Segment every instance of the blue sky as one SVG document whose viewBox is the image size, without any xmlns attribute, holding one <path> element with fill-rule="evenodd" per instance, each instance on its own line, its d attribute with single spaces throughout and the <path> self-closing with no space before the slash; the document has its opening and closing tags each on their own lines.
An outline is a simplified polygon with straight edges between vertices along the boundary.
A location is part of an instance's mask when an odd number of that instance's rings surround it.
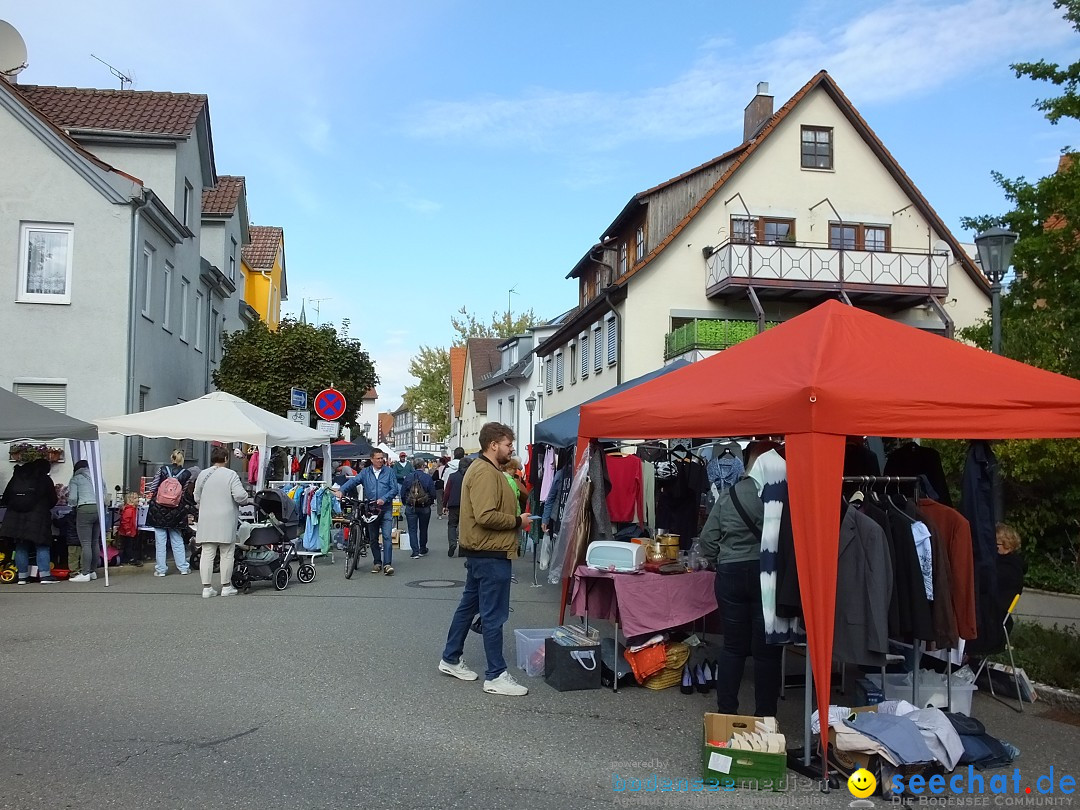
<svg viewBox="0 0 1080 810">
<path fill-rule="evenodd" d="M 226 3 L 65 2 L 0 3 L 0 16 L 21 31 L 30 54 L 20 82 L 112 88 L 120 85 L 91 52 L 135 78 L 135 89 L 206 93 L 209 99 L 218 173 L 246 175 L 252 222 L 285 228 L 290 295 L 282 310 L 296 314 L 305 298 L 308 317 L 337 323 L 346 316 L 379 367 L 381 411 L 398 407 L 409 360 L 420 345 L 450 345 L 450 316 L 462 305 L 483 319 L 511 305 L 549 318 L 576 304 L 576 286 L 563 277 L 633 195 L 726 151 L 741 141 L 742 111 L 760 81 L 769 81 L 778 108 L 820 68 L 828 70 L 952 229 L 965 242 L 960 216 L 1004 210 L 1005 203 L 989 172 L 1033 178 L 1052 172 L 1062 146 L 1080 144 L 1078 128 L 1072 123 L 1052 127 L 1031 105 L 1053 89 L 1012 75 L 1008 63 L 1043 58 L 1064 63 L 1080 59 L 1080 39 L 1048 0 L 939 0 L 877 3 L 851 0 L 733 4 L 718 2 L 466 2 L 462 0 L 297 3 L 233 1 Z"/>
</svg>

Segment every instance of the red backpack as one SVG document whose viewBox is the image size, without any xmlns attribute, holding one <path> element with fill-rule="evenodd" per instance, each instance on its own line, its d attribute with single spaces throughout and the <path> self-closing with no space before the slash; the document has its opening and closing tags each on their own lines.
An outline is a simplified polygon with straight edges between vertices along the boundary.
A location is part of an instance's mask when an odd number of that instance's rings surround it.
<svg viewBox="0 0 1080 810">
<path fill-rule="evenodd" d="M 173 476 L 170 469 L 166 466 L 165 470 L 168 476 L 158 487 L 155 494 L 155 500 L 159 505 L 167 507 L 174 508 L 180 505 L 183 494 L 183 485 L 178 478 Z"/>
</svg>

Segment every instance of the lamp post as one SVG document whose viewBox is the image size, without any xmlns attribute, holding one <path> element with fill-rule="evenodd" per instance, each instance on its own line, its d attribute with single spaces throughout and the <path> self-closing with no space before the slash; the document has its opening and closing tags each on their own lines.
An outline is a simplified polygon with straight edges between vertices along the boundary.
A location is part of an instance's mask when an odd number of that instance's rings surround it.
<svg viewBox="0 0 1080 810">
<path fill-rule="evenodd" d="M 1014 247 L 1018 238 L 1017 234 L 1001 227 L 993 227 L 975 237 L 981 268 L 991 283 L 991 296 L 992 300 L 991 319 L 992 332 L 991 349 L 994 354 L 1001 354 L 1001 326 L 1000 305 L 1001 283 L 1009 268 Z"/>
<path fill-rule="evenodd" d="M 371 428 L 371 422 L 366 422 L 361 426 L 362 434 L 365 438 L 368 438 L 368 435 Z"/>
<path fill-rule="evenodd" d="M 525 406 L 529 416 L 529 434 L 530 456 L 532 451 L 531 447 L 533 443 L 533 413 L 537 403 L 537 399 L 534 393 L 530 392 L 529 396 L 525 400 Z M 539 533 L 533 528 L 530 529 L 533 536 L 533 587 L 542 587 L 537 581 L 537 549 L 540 539 Z M 532 496 L 534 505 L 536 501 L 535 491 Z M 535 522 L 531 525 L 535 527 Z"/>
</svg>

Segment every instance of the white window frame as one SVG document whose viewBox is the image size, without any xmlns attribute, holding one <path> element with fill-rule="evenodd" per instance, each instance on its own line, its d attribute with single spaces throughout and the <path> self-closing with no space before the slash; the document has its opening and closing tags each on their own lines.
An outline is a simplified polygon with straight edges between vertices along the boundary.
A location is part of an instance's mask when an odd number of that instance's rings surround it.
<svg viewBox="0 0 1080 810">
<path fill-rule="evenodd" d="M 623 241 L 619 246 L 617 268 L 618 266 L 618 275 L 621 276 L 627 272 L 628 266 L 628 246 L 626 241 Z"/>
<path fill-rule="evenodd" d="M 231 252 L 229 258 L 229 279 L 234 282 L 236 277 L 236 260 L 237 248 L 238 246 L 235 237 L 231 237 Z"/>
<path fill-rule="evenodd" d="M 553 359 L 550 355 L 545 358 L 544 369 L 544 373 L 545 377 L 544 384 L 545 391 L 550 394 L 554 391 L 553 384 Z"/>
<path fill-rule="evenodd" d="M 185 179 L 183 203 L 183 213 L 182 217 L 183 225 L 189 228 L 192 220 L 192 206 L 194 198 L 194 189 L 190 182 Z"/>
<path fill-rule="evenodd" d="M 606 318 L 606 364 L 613 367 L 617 361 L 617 322 L 615 317 L 612 315 Z"/>
<path fill-rule="evenodd" d="M 182 277 L 180 287 L 180 297 L 181 301 L 180 308 L 180 324 L 179 339 L 187 344 L 188 336 L 187 329 L 189 314 L 189 305 L 190 283 L 187 279 Z"/>
<path fill-rule="evenodd" d="M 639 226 L 636 231 L 635 240 L 635 263 L 640 262 L 644 257 L 644 226 Z"/>
<path fill-rule="evenodd" d="M 194 347 L 196 351 L 202 351 L 203 323 L 203 304 L 205 297 L 204 293 L 200 290 L 196 290 L 195 297 L 195 319 L 194 342 Z"/>
<path fill-rule="evenodd" d="M 593 371 L 597 374 L 601 373 L 603 368 L 603 359 L 604 355 L 602 342 L 603 338 L 602 333 L 602 324 L 598 322 L 593 324 Z"/>
<path fill-rule="evenodd" d="M 73 262 L 74 224 L 66 224 L 31 222 L 23 222 L 20 226 L 20 237 L 18 283 L 16 301 L 20 303 L 70 304 Z M 36 232 L 63 234 L 66 238 L 66 254 L 63 258 L 65 266 L 65 275 L 63 293 L 28 292 L 31 234 Z"/>
<path fill-rule="evenodd" d="M 555 351 L 555 385 L 558 390 L 562 390 L 564 386 L 564 355 L 562 349 Z"/>
<path fill-rule="evenodd" d="M 151 311 L 152 303 L 152 285 L 153 263 L 155 249 L 149 244 L 144 244 L 141 257 L 142 263 L 142 275 L 144 286 L 144 297 L 143 306 L 141 312 L 142 316 L 152 321 Z"/>
<path fill-rule="evenodd" d="M 589 362 L 590 352 L 589 354 L 590 340 L 590 334 L 586 331 L 579 334 L 579 341 L 581 349 L 580 360 L 580 375 L 583 380 L 588 378 L 591 370 Z"/>
<path fill-rule="evenodd" d="M 171 279 L 174 268 L 172 264 L 166 261 L 163 274 L 164 296 L 164 307 L 162 319 L 162 328 L 166 331 L 171 333 L 170 324 L 171 300 Z"/>
</svg>

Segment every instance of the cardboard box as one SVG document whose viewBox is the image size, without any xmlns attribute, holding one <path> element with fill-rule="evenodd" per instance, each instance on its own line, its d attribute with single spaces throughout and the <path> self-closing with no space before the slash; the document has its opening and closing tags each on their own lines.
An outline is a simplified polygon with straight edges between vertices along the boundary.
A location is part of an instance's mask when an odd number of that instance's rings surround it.
<svg viewBox="0 0 1080 810">
<path fill-rule="evenodd" d="M 601 649 L 599 644 L 574 646 L 563 646 L 552 638 L 545 638 L 544 680 L 558 691 L 568 691 L 588 689 L 599 689 L 601 685 Z"/>
<path fill-rule="evenodd" d="M 733 749 L 713 743 L 729 741 L 736 731 L 754 731 L 756 723 L 764 718 L 713 713 L 705 713 L 703 727 L 702 762 L 703 780 L 716 780 L 722 787 L 745 787 L 763 790 L 782 791 L 786 789 L 787 753 L 771 753 Z"/>
<path fill-rule="evenodd" d="M 877 755 L 872 753 L 849 751 L 840 751 L 835 748 L 836 738 L 835 732 L 830 726 L 827 731 L 829 750 L 829 763 L 840 770 L 844 780 L 857 769 L 864 768 L 873 771 L 876 764 Z M 852 713 L 871 712 L 877 711 L 876 704 L 852 708 Z"/>
</svg>

